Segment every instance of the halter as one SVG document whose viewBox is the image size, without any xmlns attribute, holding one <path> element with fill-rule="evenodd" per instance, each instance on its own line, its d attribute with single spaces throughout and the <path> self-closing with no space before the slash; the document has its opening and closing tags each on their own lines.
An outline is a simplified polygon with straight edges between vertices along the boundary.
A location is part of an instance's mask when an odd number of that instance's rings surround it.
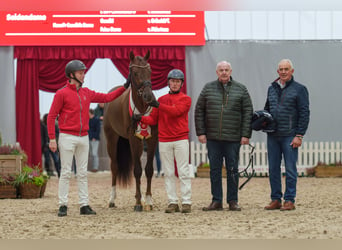
<svg viewBox="0 0 342 250">
<path fill-rule="evenodd" d="M 137 90 L 137 93 L 139 97 L 141 97 L 146 86 L 147 87 L 151 87 L 152 85 L 150 81 L 144 81 L 139 88 L 138 84 L 133 81 L 131 75 L 131 68 L 135 67 L 140 68 L 146 68 L 150 67 L 150 64 L 148 62 L 146 65 L 142 65 L 132 64 L 129 65 L 129 74 L 127 80 L 128 81 L 132 83 L 132 85 L 134 85 Z"/>
</svg>

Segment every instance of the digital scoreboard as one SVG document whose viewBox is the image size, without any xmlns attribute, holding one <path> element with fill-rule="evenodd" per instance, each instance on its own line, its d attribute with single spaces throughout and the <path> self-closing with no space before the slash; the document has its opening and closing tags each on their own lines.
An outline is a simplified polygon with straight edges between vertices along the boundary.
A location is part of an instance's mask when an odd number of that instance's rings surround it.
<svg viewBox="0 0 342 250">
<path fill-rule="evenodd" d="M 0 11 L 0 46 L 42 46 L 46 45 L 51 46 L 66 45 L 143 45 L 205 45 L 204 28 L 204 11 L 102 11 L 20 11 Z"/>
</svg>

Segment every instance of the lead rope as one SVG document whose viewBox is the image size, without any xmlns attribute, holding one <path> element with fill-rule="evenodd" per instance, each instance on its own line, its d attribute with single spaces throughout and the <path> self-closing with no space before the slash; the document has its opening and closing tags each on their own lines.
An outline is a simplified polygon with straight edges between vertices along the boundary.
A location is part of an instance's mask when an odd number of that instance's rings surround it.
<svg viewBox="0 0 342 250">
<path fill-rule="evenodd" d="M 238 185 L 235 181 L 235 175 L 236 175 L 240 176 L 243 172 L 243 176 L 248 178 L 240 185 L 239 190 L 240 190 L 249 182 L 254 175 L 255 174 L 254 165 L 254 152 L 255 146 L 254 146 L 251 144 L 249 144 L 249 146 L 251 149 L 249 155 L 249 162 L 245 169 L 237 173 L 232 173 L 232 176 L 234 181 L 236 185 Z M 251 173 L 249 173 L 246 171 L 250 168 L 252 169 Z"/>
</svg>

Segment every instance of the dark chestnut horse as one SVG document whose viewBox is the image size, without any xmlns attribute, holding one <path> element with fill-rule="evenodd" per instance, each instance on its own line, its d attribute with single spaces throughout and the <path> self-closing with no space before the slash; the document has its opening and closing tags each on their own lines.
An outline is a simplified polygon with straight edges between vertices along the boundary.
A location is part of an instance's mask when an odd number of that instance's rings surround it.
<svg viewBox="0 0 342 250">
<path fill-rule="evenodd" d="M 137 133 L 137 124 L 133 124 L 131 117 L 132 113 L 147 115 L 151 111 L 151 107 L 147 104 L 155 98 L 152 91 L 151 80 L 151 69 L 148 60 L 151 54 L 149 50 L 144 57 L 136 56 L 131 50 L 130 54 L 129 75 L 127 81 L 130 81 L 131 85 L 121 96 L 105 106 L 103 123 L 105 135 L 107 140 L 107 151 L 111 160 L 112 188 L 109 203 L 109 207 L 115 207 L 116 189 L 117 180 L 122 186 L 127 187 L 131 180 L 133 171 L 136 183 L 136 195 L 135 193 L 136 202 L 134 208 L 135 211 L 152 210 L 152 201 L 151 184 L 153 173 L 153 160 L 157 142 L 158 141 L 157 126 L 146 127 L 143 125 L 138 125 L 140 130 Z M 143 150 L 143 140 L 145 140 L 147 147 L 147 160 L 145 168 L 145 175 L 147 179 L 147 184 L 145 204 L 142 203 L 141 188 L 140 190 L 142 171 L 141 158 Z"/>
</svg>

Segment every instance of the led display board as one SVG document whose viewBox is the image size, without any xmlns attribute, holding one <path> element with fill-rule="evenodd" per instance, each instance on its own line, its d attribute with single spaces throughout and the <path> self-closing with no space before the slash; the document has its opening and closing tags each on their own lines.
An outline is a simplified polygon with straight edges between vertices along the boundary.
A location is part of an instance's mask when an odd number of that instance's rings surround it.
<svg viewBox="0 0 342 250">
<path fill-rule="evenodd" d="M 178 45 L 205 45 L 204 28 L 204 11 L 73 11 L 0 11 L 0 46 L 40 46 L 47 45 L 51 46 L 66 45 Z"/>
</svg>

